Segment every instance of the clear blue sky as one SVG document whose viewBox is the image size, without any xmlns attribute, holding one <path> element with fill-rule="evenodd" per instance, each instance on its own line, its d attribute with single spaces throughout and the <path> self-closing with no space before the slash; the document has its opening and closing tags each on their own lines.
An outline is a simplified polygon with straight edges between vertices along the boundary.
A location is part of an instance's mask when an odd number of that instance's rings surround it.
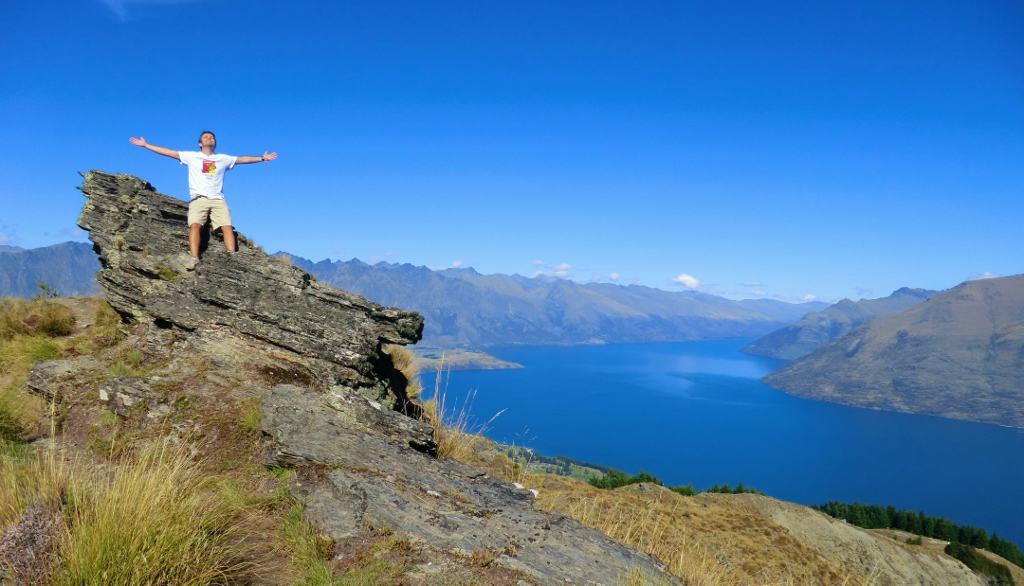
<svg viewBox="0 0 1024 586">
<path fill-rule="evenodd" d="M 178 163 L 129 145 L 127 137 L 142 135 L 154 144 L 192 151 L 201 128 L 217 131 L 221 153 L 280 152 L 276 163 L 240 167 L 227 174 L 226 191 L 236 226 L 268 250 L 285 250 L 310 258 L 382 260 L 446 267 L 458 262 L 486 273 L 558 272 L 579 281 L 615 279 L 671 289 L 689 286 L 734 297 L 833 298 L 883 295 L 902 285 L 945 288 L 973 275 L 1024 273 L 1024 9 L 1019 2 L 540 2 L 304 2 L 129 0 L 4 3 L 0 29 L 0 242 L 31 247 L 84 237 L 73 226 L 82 202 L 76 172 L 92 168 L 140 175 L 171 196 L 186 197 L 186 172 Z"/>
</svg>

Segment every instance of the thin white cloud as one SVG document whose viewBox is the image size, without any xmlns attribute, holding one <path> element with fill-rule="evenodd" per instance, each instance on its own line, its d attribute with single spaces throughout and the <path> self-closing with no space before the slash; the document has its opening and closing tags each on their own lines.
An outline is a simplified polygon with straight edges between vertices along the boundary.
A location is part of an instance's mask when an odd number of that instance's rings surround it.
<svg viewBox="0 0 1024 586">
<path fill-rule="evenodd" d="M 803 302 L 810 302 L 815 301 L 817 300 L 817 296 L 809 293 L 804 295 L 799 299 Z"/>
<path fill-rule="evenodd" d="M 396 257 L 398 253 L 394 251 L 385 251 L 378 254 L 371 255 L 368 260 L 370 264 L 375 264 L 382 261 Z"/>
<path fill-rule="evenodd" d="M 608 280 L 615 282 L 617 282 L 621 279 L 621 275 L 616 272 L 612 272 L 607 275 Z"/>
<path fill-rule="evenodd" d="M 544 276 L 551 276 L 561 278 L 569 278 L 574 265 L 567 262 L 562 262 L 556 265 L 538 259 L 531 261 L 531 264 L 537 268 L 532 274 L 533 277 Z"/>
<path fill-rule="evenodd" d="M 700 280 L 686 273 L 681 273 L 673 278 L 672 282 L 676 284 L 681 285 L 690 289 L 697 289 L 700 285 Z"/>
<path fill-rule="evenodd" d="M 997 278 L 1001 276 L 999 275 L 988 271 L 984 271 L 984 272 L 973 274 L 967 277 L 966 281 L 981 280 L 986 279 Z"/>
<path fill-rule="evenodd" d="M 101 4 L 105 6 L 122 22 L 128 20 L 129 16 L 128 11 L 130 7 L 144 6 L 173 5 L 196 3 L 202 0 L 99 0 Z"/>
<path fill-rule="evenodd" d="M 9 245 L 14 244 L 15 240 L 14 236 L 4 232 L 0 232 L 0 245 Z"/>
<path fill-rule="evenodd" d="M 750 290 L 750 294 L 755 296 L 756 297 L 763 297 L 767 296 L 767 292 L 763 290 L 759 289 L 755 289 L 751 291 Z"/>
<path fill-rule="evenodd" d="M 450 268 L 462 268 L 464 264 L 462 260 L 455 260 L 451 262 Z"/>
<path fill-rule="evenodd" d="M 743 283 L 739 283 L 740 287 L 751 289 L 759 289 L 765 286 L 761 283 L 757 282 L 747 282 Z"/>
</svg>

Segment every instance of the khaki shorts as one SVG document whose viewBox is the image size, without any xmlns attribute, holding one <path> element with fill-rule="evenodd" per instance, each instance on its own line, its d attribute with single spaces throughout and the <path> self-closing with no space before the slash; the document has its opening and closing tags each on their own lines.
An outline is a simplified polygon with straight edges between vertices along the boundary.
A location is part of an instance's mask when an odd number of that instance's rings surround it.
<svg viewBox="0 0 1024 586">
<path fill-rule="evenodd" d="M 190 202 L 188 208 L 188 225 L 198 224 L 202 225 L 206 223 L 207 219 L 210 219 L 214 231 L 226 225 L 231 225 L 230 215 L 226 203 L 223 199 L 212 199 L 204 197 L 198 197 Z"/>
</svg>

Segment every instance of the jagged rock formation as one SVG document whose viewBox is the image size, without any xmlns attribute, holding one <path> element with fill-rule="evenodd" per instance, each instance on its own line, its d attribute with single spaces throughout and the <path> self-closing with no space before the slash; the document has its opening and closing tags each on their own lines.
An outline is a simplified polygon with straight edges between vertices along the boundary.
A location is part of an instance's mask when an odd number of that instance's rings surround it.
<svg viewBox="0 0 1024 586">
<path fill-rule="evenodd" d="M 877 409 L 919 413 L 1019 427 L 1024 427 L 1024 275 L 965 282 L 901 313 L 875 319 L 764 378 L 765 383 L 800 396 Z"/>
<path fill-rule="evenodd" d="M 373 388 L 377 396 L 385 397 L 390 378 L 381 345 L 414 343 L 421 337 L 423 322 L 419 315 L 376 305 L 361 297 L 321 285 L 301 269 L 273 260 L 241 234 L 238 253 L 230 254 L 218 243 L 205 249 L 200 263 L 194 265 L 188 254 L 185 233 L 187 207 L 184 202 L 156 193 L 151 185 L 134 177 L 91 172 L 81 187 L 87 199 L 78 222 L 88 233 L 103 266 L 96 277 L 111 305 L 121 314 L 134 320 L 149 320 L 162 327 L 174 327 L 186 331 L 226 331 L 247 336 L 312 359 L 321 382 L 343 383 L 353 388 Z M 391 388 L 401 398 L 404 389 Z"/>
<path fill-rule="evenodd" d="M 844 299 L 821 311 L 808 314 L 795 323 L 775 331 L 754 341 L 742 350 L 747 353 L 781 359 L 792 360 L 806 355 L 871 319 L 904 311 L 924 301 L 936 292 L 923 289 L 915 289 L 904 287 L 883 298 L 858 300 Z"/>
<path fill-rule="evenodd" d="M 526 580 L 541 583 L 616 583 L 632 570 L 673 583 L 656 561 L 564 516 L 535 510 L 532 494 L 459 463 L 435 458 L 431 428 L 417 418 L 419 407 L 405 392 L 407 382 L 384 351 L 385 344 L 415 344 L 424 325 L 420 315 L 378 305 L 358 296 L 323 285 L 301 270 L 268 256 L 239 234 L 239 252 L 230 255 L 217 241 L 210 244 L 194 267 L 186 250 L 186 204 L 155 192 L 152 186 L 136 177 L 90 172 L 80 189 L 87 199 L 78 224 L 88 232 L 103 265 L 97 277 L 111 305 L 125 318 L 143 326 L 139 350 L 169 364 L 160 376 L 113 378 L 97 384 L 95 392 L 111 411 L 124 415 L 161 420 L 172 407 L 161 397 L 162 389 L 189 386 L 191 392 L 262 398 L 262 426 L 269 443 L 266 463 L 298 470 L 291 492 L 306 504 L 306 516 L 339 543 L 383 527 L 445 552 L 469 555 L 483 549 L 493 560 L 488 564 L 519 573 Z M 44 395 L 81 392 L 64 381 L 81 367 L 64 363 L 42 363 L 29 378 L 29 390 Z M 208 356 L 214 366 L 201 376 L 180 372 L 180 365 L 193 356 Z"/>
</svg>

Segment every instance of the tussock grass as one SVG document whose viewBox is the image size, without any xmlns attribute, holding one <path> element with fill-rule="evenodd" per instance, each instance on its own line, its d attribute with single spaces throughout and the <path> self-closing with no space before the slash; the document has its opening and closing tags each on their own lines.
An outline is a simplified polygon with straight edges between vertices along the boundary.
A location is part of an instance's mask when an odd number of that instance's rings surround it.
<svg viewBox="0 0 1024 586">
<path fill-rule="evenodd" d="M 314 586 L 334 584 L 331 570 L 328 564 L 333 544 L 330 539 L 323 537 L 303 516 L 304 506 L 300 503 L 295 503 L 285 515 L 280 531 L 280 535 L 291 553 L 291 563 L 293 568 L 300 576 L 300 584 Z"/>
<path fill-rule="evenodd" d="M 262 406 L 262 400 L 258 397 L 246 401 L 240 406 L 239 421 L 239 426 L 245 431 L 253 433 L 257 433 L 261 431 L 263 417 Z"/>
<path fill-rule="evenodd" d="M 696 531 L 690 530 L 676 521 L 686 512 L 679 499 L 683 498 L 659 487 L 639 494 L 635 491 L 623 490 L 602 490 L 572 479 L 545 477 L 537 501 L 538 508 L 562 513 L 603 532 L 611 538 L 653 555 L 663 562 L 672 574 L 695 586 L 715 586 L 739 583 L 705 546 L 701 545 Z"/>
<path fill-rule="evenodd" d="M 54 577 L 54 584 L 135 584 L 150 583 L 205 584 L 240 575 L 249 569 L 242 560 L 245 556 L 239 520 L 223 500 L 210 490 L 199 470 L 183 448 L 163 447 L 144 450 L 136 458 L 118 463 L 106 470 L 75 470 L 67 484 L 67 503 L 65 514 L 70 531 L 60 550 L 62 562 Z"/>
<path fill-rule="evenodd" d="M 474 461 L 474 455 L 480 442 L 485 441 L 481 436 L 490 424 L 505 411 L 498 412 L 482 425 L 474 425 L 469 410 L 476 392 L 471 391 L 461 406 L 457 407 L 449 403 L 447 391 L 450 374 L 450 369 L 445 369 L 444 354 L 438 363 L 432 398 L 424 404 L 423 412 L 432 428 L 433 438 L 437 446 L 437 457 L 448 458 L 464 462 Z"/>
<path fill-rule="evenodd" d="M 64 353 L 54 338 L 58 336 L 65 336 L 73 331 L 75 321 L 72 312 L 66 307 L 55 302 L 40 298 L 28 301 L 3 297 L 0 301 L 0 441 L 17 441 L 38 427 L 45 407 L 40 399 L 26 394 L 22 391 L 26 376 L 35 361 L 60 358 Z"/>
<path fill-rule="evenodd" d="M 870 577 L 848 573 L 793 538 L 786 529 L 761 516 L 738 495 L 714 495 L 684 496 L 662 487 L 649 484 L 631 485 L 612 490 L 599 489 L 573 479 L 546 475 L 532 478 L 530 485 L 539 489 L 538 508 L 568 515 L 616 540 L 653 555 L 663 562 L 670 572 L 688 584 L 712 586 L 730 584 L 846 584 L 850 586 L 873 583 Z"/>
<path fill-rule="evenodd" d="M 151 373 L 151 368 L 144 364 L 145 358 L 141 351 L 135 349 L 129 349 L 121 354 L 110 367 L 110 372 L 111 376 L 120 377 L 144 377 Z"/>
<path fill-rule="evenodd" d="M 68 348 L 79 354 L 90 354 L 115 345 L 124 336 L 119 328 L 121 322 L 120 317 L 110 306 L 107 302 L 101 299 L 93 299 L 94 313 L 92 325 L 69 341 Z"/>
<path fill-rule="evenodd" d="M 242 518 L 202 475 L 198 464 L 190 460 L 185 448 L 174 446 L 151 446 L 134 457 L 100 468 L 64 458 L 51 444 L 50 449 L 0 453 L 0 525 L 7 526 L 31 506 L 39 505 L 62 512 L 67 531 L 60 539 L 57 566 L 51 569 L 51 582 L 56 585 L 87 584 L 205 584 L 246 577 L 253 569 L 243 539 Z"/>
<path fill-rule="evenodd" d="M 52 451 L 43 455 L 12 444 L 4 444 L 0 450 L 0 528 L 6 527 L 19 518 L 32 505 L 42 505 L 48 508 L 60 507 L 63 489 L 67 486 L 69 469 L 62 458 Z"/>
<path fill-rule="evenodd" d="M 18 335 L 29 336 L 46 336 L 51 337 L 70 335 L 76 322 L 70 309 L 56 302 L 41 298 L 28 301 L 11 298 L 1 298 L 0 303 L 0 340 L 8 340 Z"/>
<path fill-rule="evenodd" d="M 422 384 L 419 378 L 419 371 L 416 358 L 409 350 L 402 346 L 398 345 L 389 345 L 384 347 L 384 352 L 391 357 L 394 367 L 407 379 L 406 396 L 410 399 L 418 399 L 422 391 Z"/>
</svg>

